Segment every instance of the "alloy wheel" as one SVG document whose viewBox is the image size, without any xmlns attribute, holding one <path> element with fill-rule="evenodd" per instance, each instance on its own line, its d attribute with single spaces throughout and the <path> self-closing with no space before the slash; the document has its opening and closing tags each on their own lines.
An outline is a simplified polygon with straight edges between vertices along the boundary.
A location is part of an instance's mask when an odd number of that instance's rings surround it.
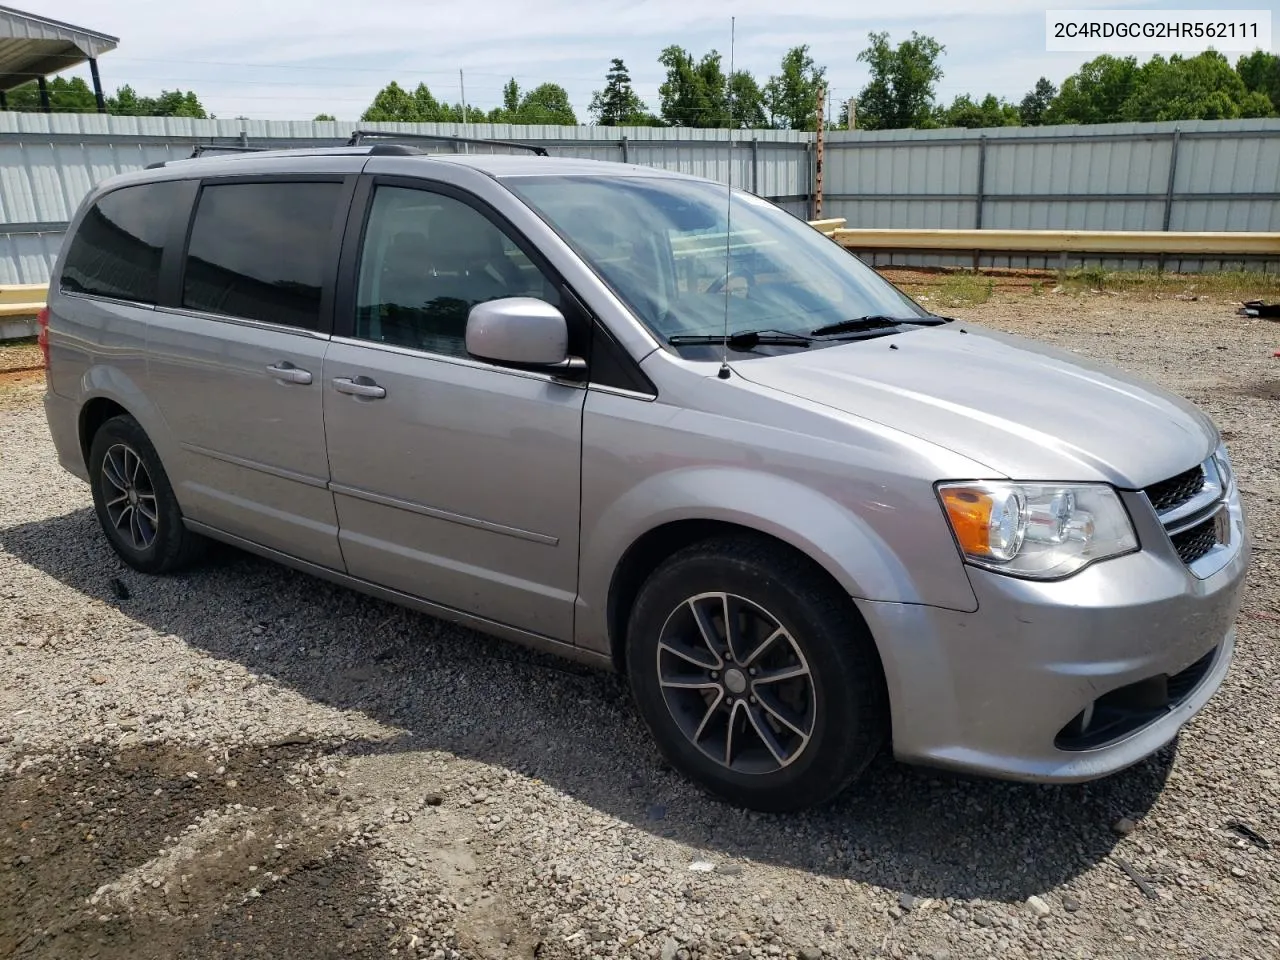
<svg viewBox="0 0 1280 960">
<path fill-rule="evenodd" d="M 757 775 L 773 773 L 796 762 L 812 739 L 816 721 L 816 691 L 809 665 L 798 643 L 777 617 L 747 598 L 727 593 L 705 593 L 688 598 L 670 613 L 661 632 L 657 652 L 657 668 L 662 694 L 670 713 L 689 742 L 708 758 L 736 773 Z"/>
<path fill-rule="evenodd" d="M 104 505 L 110 522 L 115 531 L 137 551 L 147 550 L 155 541 L 159 525 L 156 493 L 152 480 L 142 460 L 134 449 L 122 443 L 116 443 L 108 449 L 102 463 Z"/>
</svg>

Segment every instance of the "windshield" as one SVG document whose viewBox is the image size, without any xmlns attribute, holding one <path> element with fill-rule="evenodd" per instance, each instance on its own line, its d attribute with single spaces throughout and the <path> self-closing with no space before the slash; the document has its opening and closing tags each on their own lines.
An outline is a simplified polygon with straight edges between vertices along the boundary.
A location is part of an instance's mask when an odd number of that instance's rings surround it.
<svg viewBox="0 0 1280 960">
<path fill-rule="evenodd" d="M 868 315 L 910 319 L 928 315 L 923 310 L 859 260 L 803 221 L 771 203 L 747 193 L 733 191 L 730 232 L 726 187 L 702 181 L 652 177 L 578 177 L 509 178 L 504 183 L 534 208 L 578 252 L 659 338 L 723 335 L 727 300 L 729 333 L 752 331 L 806 335 L 817 328 Z"/>
</svg>

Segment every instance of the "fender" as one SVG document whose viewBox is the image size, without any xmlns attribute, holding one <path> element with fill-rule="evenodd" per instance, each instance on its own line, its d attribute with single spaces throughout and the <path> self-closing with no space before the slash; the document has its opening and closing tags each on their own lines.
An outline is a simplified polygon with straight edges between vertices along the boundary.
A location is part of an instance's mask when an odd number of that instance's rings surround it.
<svg viewBox="0 0 1280 960">
<path fill-rule="evenodd" d="M 139 422 L 154 446 L 162 464 L 169 470 L 181 460 L 182 453 L 171 432 L 163 415 L 136 381 L 120 368 L 109 364 L 93 364 L 84 372 L 79 385 L 79 398 L 80 418 L 78 429 L 83 431 L 83 414 L 92 401 L 99 398 L 108 399 L 119 405 Z M 179 496 L 179 506 L 186 512 L 186 506 L 182 503 L 179 491 L 175 487 L 175 496 Z M 83 442 L 82 431 L 78 438 Z"/>
<path fill-rule="evenodd" d="M 614 501 L 589 531 L 583 530 L 577 634 L 579 643 L 596 647 L 609 635 L 607 619 L 608 596 L 613 574 L 628 549 L 643 535 L 666 524 L 684 520 L 710 520 L 738 525 L 773 537 L 796 548 L 825 569 L 853 599 L 925 604 L 915 580 L 892 549 L 867 523 L 843 505 L 808 486 L 780 475 L 736 467 L 711 466 L 679 469 L 648 477 Z M 976 609 L 976 599 L 957 559 L 958 582 L 951 601 L 958 609 Z"/>
</svg>

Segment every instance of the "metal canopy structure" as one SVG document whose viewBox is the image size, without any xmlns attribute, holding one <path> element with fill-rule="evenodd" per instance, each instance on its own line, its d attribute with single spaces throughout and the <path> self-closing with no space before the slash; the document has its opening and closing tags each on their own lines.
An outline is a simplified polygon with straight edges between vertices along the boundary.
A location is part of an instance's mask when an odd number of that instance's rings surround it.
<svg viewBox="0 0 1280 960">
<path fill-rule="evenodd" d="M 4 92 L 36 79 L 40 87 L 42 108 L 47 112 L 50 108 L 46 77 L 87 61 L 90 65 L 97 104 L 99 112 L 105 112 L 105 103 L 97 66 L 97 57 L 115 49 L 120 41 L 116 37 L 0 5 L 0 109 L 3 105 Z"/>
</svg>

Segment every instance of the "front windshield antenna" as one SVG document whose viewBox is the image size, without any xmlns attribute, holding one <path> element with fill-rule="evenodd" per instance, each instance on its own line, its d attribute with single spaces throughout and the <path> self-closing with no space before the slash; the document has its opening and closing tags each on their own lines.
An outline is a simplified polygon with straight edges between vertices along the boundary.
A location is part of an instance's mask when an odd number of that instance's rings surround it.
<svg viewBox="0 0 1280 960">
<path fill-rule="evenodd" d="M 725 270 L 723 283 L 724 293 L 724 314 L 722 356 L 722 364 L 718 373 L 719 379 L 729 379 L 730 369 L 728 364 L 730 296 L 729 285 L 731 262 L 731 234 L 732 188 L 734 159 L 734 127 L 736 122 L 733 110 L 734 53 L 736 28 L 736 17 L 731 17 L 730 65 L 727 87 L 729 113 L 727 195 L 725 260 Z"/>
</svg>

